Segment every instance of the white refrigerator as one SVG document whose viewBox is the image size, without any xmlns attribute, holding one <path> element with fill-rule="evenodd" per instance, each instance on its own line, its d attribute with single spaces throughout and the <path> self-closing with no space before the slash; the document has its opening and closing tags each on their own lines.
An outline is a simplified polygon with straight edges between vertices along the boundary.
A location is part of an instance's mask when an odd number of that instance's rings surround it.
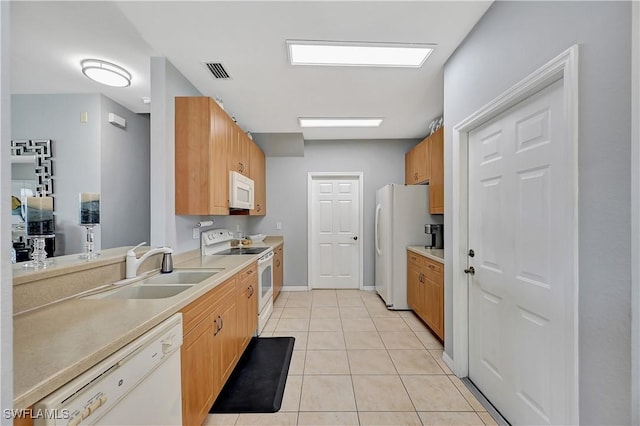
<svg viewBox="0 0 640 426">
<path fill-rule="evenodd" d="M 407 301 L 407 258 L 406 251 L 408 245 L 424 245 L 427 241 L 427 236 L 424 232 L 424 225 L 430 223 L 442 223 L 442 215 L 429 215 L 428 195 L 429 187 L 425 185 L 407 185 L 389 184 L 379 189 L 376 194 L 375 226 L 374 233 L 375 255 L 375 288 L 390 310 L 405 310 L 409 309 Z"/>
</svg>

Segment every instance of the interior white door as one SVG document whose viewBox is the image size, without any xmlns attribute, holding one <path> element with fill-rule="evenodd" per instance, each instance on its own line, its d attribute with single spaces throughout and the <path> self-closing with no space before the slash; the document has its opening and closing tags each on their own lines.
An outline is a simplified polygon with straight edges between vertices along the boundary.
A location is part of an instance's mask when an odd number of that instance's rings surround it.
<svg viewBox="0 0 640 426">
<path fill-rule="evenodd" d="M 566 373 L 566 358 L 573 335 L 568 326 L 567 307 L 571 302 L 574 282 L 572 261 L 574 248 L 571 231 L 574 225 L 573 205 L 574 181 L 570 169 L 572 151 L 566 134 L 562 81 L 558 81 L 506 111 L 496 118 L 469 133 L 469 246 L 476 254 L 468 263 L 475 268 L 475 275 L 470 275 L 469 302 L 469 377 L 511 424 L 569 424 L 568 394 L 571 384 Z"/>
<path fill-rule="evenodd" d="M 312 179 L 311 210 L 311 249 L 310 256 L 311 276 L 310 288 L 334 288 L 338 289 L 359 288 L 360 274 L 359 250 L 361 239 L 359 234 L 360 224 L 360 208 L 359 197 L 360 185 L 358 177 L 348 178 L 317 178 Z"/>
</svg>

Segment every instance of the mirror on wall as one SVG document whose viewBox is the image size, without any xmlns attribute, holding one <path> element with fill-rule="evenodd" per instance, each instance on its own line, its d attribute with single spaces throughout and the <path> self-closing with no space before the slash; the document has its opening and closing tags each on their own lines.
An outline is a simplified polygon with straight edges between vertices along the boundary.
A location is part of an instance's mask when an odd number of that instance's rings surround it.
<svg viewBox="0 0 640 426">
<path fill-rule="evenodd" d="M 16 262 L 28 261 L 32 248 L 32 241 L 26 236 L 25 223 L 25 205 L 27 197 L 40 196 L 53 196 L 52 141 L 48 139 L 41 140 L 11 140 L 11 197 L 12 243 L 16 253 Z M 49 257 L 54 256 L 55 246 L 55 238 L 47 239 L 45 249 Z"/>
<path fill-rule="evenodd" d="M 100 224 L 95 226 L 94 244 L 97 251 L 118 247 L 131 246 L 150 239 L 150 118 L 148 114 L 137 114 L 100 93 L 60 94 L 12 94 L 12 106 L 11 132 L 14 142 L 15 175 L 11 183 L 15 189 L 12 204 L 21 204 L 21 192 L 32 191 L 36 194 L 52 195 L 54 199 L 55 243 L 52 257 L 84 254 L 88 230 L 79 222 L 80 193 L 94 193 L 100 196 Z M 127 122 L 124 127 L 110 124 L 109 114 L 116 114 Z M 46 134 L 50 142 L 48 149 L 35 142 L 45 140 L 35 138 Z M 41 151 L 52 153 L 48 163 L 38 160 Z M 18 209 L 13 219 L 17 226 L 22 221 Z M 25 164 L 29 163 L 38 171 L 35 178 Z M 27 148 L 31 148 L 31 161 L 26 160 Z"/>
</svg>

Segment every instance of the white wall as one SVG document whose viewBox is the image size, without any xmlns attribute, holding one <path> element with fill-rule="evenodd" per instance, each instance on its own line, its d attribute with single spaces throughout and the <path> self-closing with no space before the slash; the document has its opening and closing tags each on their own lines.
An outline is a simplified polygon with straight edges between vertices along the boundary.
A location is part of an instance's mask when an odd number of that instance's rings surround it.
<svg viewBox="0 0 640 426">
<path fill-rule="evenodd" d="M 632 424 L 640 424 L 640 3 L 634 1 L 633 5 L 632 66 L 632 133 L 631 178 L 631 210 L 632 220 L 631 236 L 632 291 L 632 381 L 631 403 L 632 407 Z"/>
<path fill-rule="evenodd" d="M 192 227 L 200 220 L 200 216 L 175 216 L 175 209 L 174 149 L 175 137 L 175 108 L 174 97 L 179 96 L 203 96 L 166 58 L 158 57 L 151 57 L 151 186 L 150 203 L 151 207 L 151 246 L 157 246 L 168 245 L 178 252 L 199 248 L 199 240 L 192 239 Z"/>
<path fill-rule="evenodd" d="M 100 228 L 106 230 L 102 234 L 101 248 L 105 249 L 136 244 L 145 241 L 149 242 L 150 230 L 149 216 L 150 209 L 150 121 L 147 116 L 136 114 L 105 96 L 100 96 L 101 115 L 100 120 L 100 130 L 101 182 L 100 186 L 101 198 L 101 223 Z M 120 128 L 108 123 L 108 113 L 114 113 L 126 119 L 126 128 Z"/>
<path fill-rule="evenodd" d="M 579 61 L 579 253 L 579 336 L 580 424 L 630 424 L 631 354 L 630 314 L 631 282 L 630 194 L 631 62 L 631 2 L 495 2 L 445 65 L 445 127 L 449 129 L 533 71 L 575 43 L 580 44 Z M 445 133 L 445 205 L 451 205 L 451 133 Z M 452 330 L 452 270 L 445 269 L 445 329 Z M 445 232 L 445 260 L 450 265 L 453 244 L 450 234 Z M 448 332 L 445 344 L 446 354 L 453 355 L 453 337 Z M 445 230 L 451 229 L 451 211 L 445 215 Z"/>
<path fill-rule="evenodd" d="M 307 259 L 308 255 L 307 238 L 307 177 L 309 172 L 363 172 L 364 210 L 364 234 L 361 241 L 364 246 L 364 286 L 374 286 L 374 257 L 373 238 L 375 199 L 375 191 L 387 183 L 404 183 L 404 153 L 418 142 L 415 140 L 367 140 L 363 141 L 305 141 L 304 157 L 267 157 L 266 162 L 267 186 L 267 215 L 260 219 L 249 218 L 250 232 L 284 236 L 285 243 L 284 272 L 284 286 L 306 286 L 308 278 L 307 273 Z M 276 222 L 282 222 L 282 230 L 276 230 Z"/>
<path fill-rule="evenodd" d="M 0 369 L 0 408 L 13 408 L 13 333 L 12 310 L 12 271 L 10 263 L 11 219 L 8 204 L 10 192 L 10 150 L 6 144 L 2 144 L 3 148 L 0 152 L 0 198 L 2 207 L 0 211 L 0 257 Z M 0 1 L 0 138 L 4 141 L 10 140 L 11 136 L 10 127 L 11 123 L 10 119 L 11 115 L 9 62 L 10 52 L 10 2 Z M 5 419 L 3 415 L 0 419 L 1 425 L 13 425 L 12 419 Z"/>
</svg>

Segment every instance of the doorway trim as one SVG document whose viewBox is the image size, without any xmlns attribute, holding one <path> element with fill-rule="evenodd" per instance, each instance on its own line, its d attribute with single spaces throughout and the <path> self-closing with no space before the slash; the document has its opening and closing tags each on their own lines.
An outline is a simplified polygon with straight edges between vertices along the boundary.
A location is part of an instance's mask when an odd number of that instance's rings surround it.
<svg viewBox="0 0 640 426">
<path fill-rule="evenodd" d="M 307 264 L 308 277 L 307 282 L 307 290 L 312 290 L 311 286 L 312 274 L 310 257 L 312 252 L 312 231 L 311 227 L 312 211 L 312 187 L 313 181 L 322 178 L 324 179 L 329 178 L 339 179 L 340 178 L 353 178 L 359 182 L 359 192 L 358 207 L 359 205 L 358 231 L 360 242 L 358 250 L 358 260 L 359 280 L 358 285 L 360 290 L 364 289 L 363 251 L 364 243 L 363 227 L 364 225 L 364 172 L 308 172 L 308 188 L 307 197 L 308 201 L 307 210 L 307 226 L 308 230 L 307 251 L 308 255 Z"/>
<path fill-rule="evenodd" d="M 452 253 L 453 327 L 453 369 L 458 377 L 467 377 L 469 372 L 469 313 L 468 276 L 463 270 L 467 267 L 468 233 L 468 138 L 469 132 L 558 80 L 563 80 L 563 95 L 565 111 L 567 136 L 572 147 L 573 203 L 573 254 L 573 278 L 567 310 L 566 332 L 571 336 L 566 359 L 566 380 L 571 383 L 567 409 L 571 424 L 579 424 L 578 291 L 579 278 L 578 273 L 578 120 L 578 45 L 574 45 L 523 79 L 453 127 L 452 138 L 452 236 L 453 248 Z"/>
</svg>

